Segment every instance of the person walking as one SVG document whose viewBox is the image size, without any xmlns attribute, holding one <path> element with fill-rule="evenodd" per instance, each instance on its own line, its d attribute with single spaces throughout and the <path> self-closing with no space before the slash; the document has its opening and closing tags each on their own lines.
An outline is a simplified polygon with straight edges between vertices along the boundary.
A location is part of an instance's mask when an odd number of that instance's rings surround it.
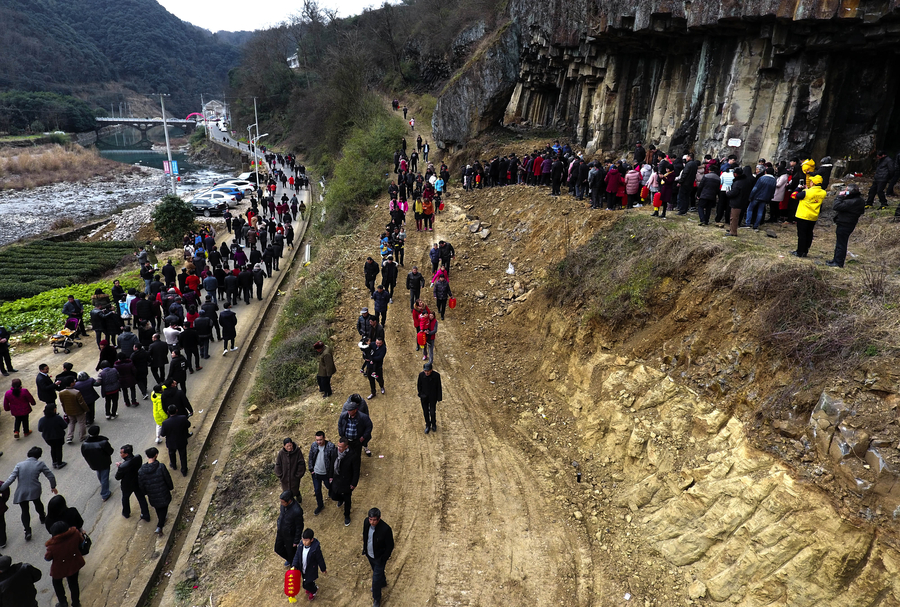
<svg viewBox="0 0 900 607">
<path fill-rule="evenodd" d="M 301 543 L 304 526 L 302 506 L 294 499 L 291 490 L 286 490 L 279 496 L 280 510 L 277 522 L 276 538 L 274 548 L 275 553 L 284 559 L 284 566 L 291 567 L 298 547 Z"/>
<path fill-rule="evenodd" d="M 413 266 L 406 279 L 406 287 L 409 291 L 410 303 L 410 309 L 412 310 L 416 302 L 420 297 L 421 291 L 426 283 L 423 275 L 418 270 L 417 266 Z"/>
<path fill-rule="evenodd" d="M 135 366 L 128 353 L 121 352 L 113 365 L 119 376 L 120 387 L 125 407 L 140 406 L 136 397 L 137 373 Z"/>
<path fill-rule="evenodd" d="M 419 375 L 417 381 L 417 391 L 421 404 L 425 421 L 425 434 L 436 431 L 436 408 L 437 402 L 442 401 L 442 388 L 441 377 L 439 373 L 433 370 L 432 362 L 424 363 L 423 370 Z"/>
<path fill-rule="evenodd" d="M 437 310 L 440 315 L 440 320 L 444 320 L 448 301 L 453 295 L 445 274 L 441 274 L 435 282 L 433 288 L 433 293 L 436 303 Z"/>
<path fill-rule="evenodd" d="M 300 482 L 305 473 L 305 467 L 302 453 L 296 444 L 289 437 L 283 440 L 283 447 L 277 454 L 274 467 L 274 471 L 281 484 L 282 492 L 289 491 L 298 501 L 302 503 L 302 497 L 300 493 Z"/>
<path fill-rule="evenodd" d="M 64 522 L 69 527 L 74 527 L 83 533 L 84 522 L 83 518 L 76 508 L 67 505 L 65 497 L 61 495 L 56 495 L 49 500 L 47 507 L 47 512 L 44 525 L 48 532 L 52 534 L 52 530 L 53 525 L 60 521 Z"/>
<path fill-rule="evenodd" d="M 223 357 L 230 351 L 236 351 L 235 342 L 236 334 L 237 316 L 231 309 L 231 303 L 225 302 L 223 311 L 219 315 L 219 322 L 222 329 L 223 345 Z M 230 340 L 231 348 L 227 348 Z"/>
<path fill-rule="evenodd" d="M 872 186 L 869 190 L 866 205 L 870 207 L 874 204 L 875 197 L 878 196 L 880 203 L 879 209 L 884 209 L 888 207 L 885 192 L 886 187 L 894 172 L 895 168 L 893 160 L 881 150 L 876 153 L 876 163 Z M 895 214 L 900 215 L 900 206 Z"/>
<path fill-rule="evenodd" d="M 828 267 L 844 267 L 846 257 L 849 238 L 855 229 L 859 219 L 865 213 L 865 203 L 856 184 L 852 184 L 844 190 L 839 193 L 833 205 L 833 209 L 835 213 L 834 222 L 836 226 L 836 237 L 834 254 L 832 260 L 825 262 Z"/>
<path fill-rule="evenodd" d="M 68 583 L 69 591 L 72 600 L 71 607 L 81 607 L 78 573 L 84 567 L 85 562 L 80 550 L 80 545 L 84 538 L 84 534 L 76 528 L 63 521 L 57 521 L 51 528 L 52 537 L 46 542 L 45 561 L 51 561 L 50 574 L 58 602 L 59 607 L 69 607 L 69 603 L 65 593 L 64 580 Z"/>
<path fill-rule="evenodd" d="M 337 449 L 335 445 L 327 440 L 323 431 L 316 431 L 315 439 L 310 448 L 308 459 L 308 467 L 312 478 L 317 506 L 313 514 L 318 516 L 324 508 L 322 485 L 325 484 L 326 489 L 330 490 L 333 466 L 337 455 Z"/>
<path fill-rule="evenodd" d="M 57 391 L 57 387 L 49 374 L 49 367 L 46 363 L 39 365 L 39 372 L 36 377 L 37 398 L 46 404 L 51 404 L 56 402 Z"/>
<path fill-rule="evenodd" d="M 389 292 L 385 290 L 384 284 L 379 284 L 376 288 L 376 290 L 372 297 L 374 304 L 374 315 L 379 321 L 382 326 L 386 326 L 386 317 L 391 297 Z"/>
<path fill-rule="evenodd" d="M 302 575 L 302 585 L 307 595 L 308 600 L 313 601 L 319 589 L 315 583 L 318 578 L 318 572 L 321 568 L 322 575 L 326 575 L 326 564 L 322 555 L 319 541 L 315 539 L 313 530 L 306 528 L 302 534 L 302 546 L 298 547 L 291 565 L 292 569 L 299 570 Z"/>
<path fill-rule="evenodd" d="M 150 356 L 150 370 L 156 383 L 162 383 L 166 376 L 166 368 L 169 358 L 169 351 L 167 343 L 161 339 L 159 334 L 155 333 L 152 337 L 151 343 L 148 349 Z"/>
<path fill-rule="evenodd" d="M 91 469 L 96 472 L 101 488 L 100 496 L 103 502 L 107 501 L 111 494 L 109 486 L 109 474 L 112 463 L 111 457 L 114 452 L 108 438 L 99 434 L 100 430 L 99 426 L 93 424 L 88 430 L 88 438 L 81 444 L 81 453 Z"/>
<path fill-rule="evenodd" d="M 331 378 L 336 372 L 332 351 L 330 346 L 318 340 L 314 345 L 314 349 L 317 354 L 318 360 L 317 381 L 319 390 L 325 398 L 332 396 Z"/>
<path fill-rule="evenodd" d="M 27 459 L 16 464 L 15 468 L 8 478 L 0 487 L 0 493 L 9 488 L 13 481 L 18 481 L 13 499 L 15 504 L 19 505 L 22 513 L 21 518 L 24 529 L 25 540 L 30 541 L 32 536 L 30 510 L 29 503 L 33 503 L 41 523 L 45 520 L 46 513 L 41 499 L 42 486 L 40 480 L 41 473 L 48 478 L 53 495 L 58 494 L 55 477 L 45 463 L 39 460 L 43 452 L 40 447 L 35 446 L 30 448 L 27 454 Z"/>
<path fill-rule="evenodd" d="M 360 410 L 362 399 L 357 400 L 352 398 L 345 403 L 338 421 L 338 435 L 346 438 L 358 457 L 361 449 L 365 451 L 368 457 L 372 456 L 368 446 L 372 436 L 373 424 L 368 414 Z"/>
<path fill-rule="evenodd" d="M 394 541 L 391 527 L 381 519 L 381 511 L 377 508 L 371 508 L 368 512 L 368 519 L 364 522 L 362 531 L 363 553 L 368 559 L 372 572 L 372 585 L 373 607 L 380 607 L 382 596 L 382 589 L 387 586 L 385 571 L 387 562 L 391 556 L 394 548 Z"/>
<path fill-rule="evenodd" d="M 168 417 L 161 425 L 160 436 L 165 438 L 170 460 L 170 469 L 177 470 L 177 461 L 176 454 L 181 458 L 181 473 L 185 478 L 188 472 L 187 459 L 187 448 L 191 423 L 187 416 L 180 413 L 175 405 L 169 405 L 167 409 Z"/>
<path fill-rule="evenodd" d="M 186 385 L 188 366 L 187 359 L 182 355 L 180 350 L 176 349 L 172 351 L 171 356 L 168 375 L 165 382 L 167 385 L 171 385 L 172 381 L 176 381 L 186 392 Z"/>
<path fill-rule="evenodd" d="M 381 394 L 385 394 L 383 364 L 386 353 L 386 347 L 383 339 L 376 339 L 369 344 L 366 356 L 366 365 L 365 374 L 369 380 L 370 390 L 370 395 L 366 398 L 371 399 L 375 398 L 376 391 L 375 388 L 376 380 L 379 386 Z"/>
<path fill-rule="evenodd" d="M 166 467 L 157 461 L 159 452 L 155 447 L 150 447 L 145 452 L 148 461 L 141 466 L 138 472 L 138 484 L 140 492 L 147 496 L 147 501 L 156 511 L 158 522 L 155 532 L 160 535 L 166 522 L 169 503 L 172 501 L 171 492 L 174 487 L 171 477 Z"/>
<path fill-rule="evenodd" d="M 36 583 L 42 578 L 42 572 L 31 564 L 23 562 L 14 564 L 10 556 L 1 556 L 0 561 L 0 605 L 13 605 L 17 607 L 38 607 Z"/>
<path fill-rule="evenodd" d="M 58 413 L 56 404 L 45 405 L 43 417 L 38 421 L 38 430 L 49 447 L 53 468 L 57 469 L 67 466 L 66 462 L 62 460 L 63 454 L 63 445 L 65 440 L 67 425 L 65 421 Z"/>
<path fill-rule="evenodd" d="M 86 439 L 86 423 L 89 413 L 90 408 L 81 391 L 75 388 L 69 377 L 68 383 L 63 385 L 63 389 L 59 394 L 63 411 L 68 418 L 68 427 L 65 438 L 66 444 L 72 444 L 76 427 L 78 427 L 80 442 Z M 55 406 L 55 402 L 50 404 Z"/>
<path fill-rule="evenodd" d="M 367 257 L 363 270 L 364 270 L 365 284 L 370 293 L 370 297 L 374 295 L 376 278 L 381 271 L 377 262 L 374 261 L 372 257 Z"/>
<path fill-rule="evenodd" d="M 121 447 L 119 452 L 121 460 L 116 463 L 115 479 L 119 481 L 122 492 L 122 516 L 129 519 L 131 514 L 130 499 L 133 493 L 137 499 L 140 510 L 140 519 L 150 521 L 149 509 L 146 499 L 139 486 L 138 474 L 142 464 L 141 456 L 135 456 L 133 452 L 133 445 L 126 444 Z"/>
<path fill-rule="evenodd" d="M 425 343 L 423 359 L 433 363 L 434 359 L 434 343 L 438 327 L 438 322 L 434 311 L 429 311 L 426 317 L 421 321 L 419 330 L 425 334 Z"/>
<path fill-rule="evenodd" d="M 29 416 L 36 402 L 33 396 L 22 385 L 21 379 L 16 378 L 11 381 L 11 388 L 5 393 L 3 404 L 4 410 L 11 413 L 14 418 L 14 439 L 20 439 L 20 429 L 23 429 L 25 437 L 29 436 L 32 432 L 29 425 Z"/>
<path fill-rule="evenodd" d="M 117 413 L 119 397 L 120 383 L 118 371 L 111 366 L 109 362 L 105 360 L 101 362 L 100 372 L 98 378 L 101 383 L 101 391 L 105 400 L 105 413 L 107 421 L 108 420 L 117 418 Z"/>
<path fill-rule="evenodd" d="M 357 452 L 350 449 L 349 438 L 340 436 L 337 446 L 337 454 L 332 472 L 330 494 L 331 498 L 336 501 L 339 508 L 343 505 L 344 511 L 344 525 L 349 526 L 351 522 L 350 516 L 352 505 L 352 492 L 358 485 L 360 473 L 360 459 Z"/>
<path fill-rule="evenodd" d="M 82 302 L 74 297 L 73 295 L 67 295 L 67 301 L 62 308 L 62 313 L 68 318 L 75 318 L 79 320 L 78 330 L 75 334 L 75 338 L 79 335 L 88 336 L 85 325 L 84 318 L 84 308 Z"/>
<path fill-rule="evenodd" d="M 11 373 L 19 372 L 13 368 L 9 348 L 9 339 L 11 335 L 5 326 L 0 326 L 0 372 L 3 376 L 7 376 Z"/>
</svg>

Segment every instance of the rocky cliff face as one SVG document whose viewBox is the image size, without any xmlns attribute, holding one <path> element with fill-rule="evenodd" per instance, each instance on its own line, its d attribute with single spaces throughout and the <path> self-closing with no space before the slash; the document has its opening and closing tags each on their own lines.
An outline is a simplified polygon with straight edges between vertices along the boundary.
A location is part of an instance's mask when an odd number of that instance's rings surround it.
<svg viewBox="0 0 900 607">
<path fill-rule="evenodd" d="M 541 3 L 512 0 L 507 8 L 520 44 L 514 49 L 509 39 L 497 39 L 445 89 L 434 123 L 436 140 L 455 145 L 497 120 L 571 130 L 576 141 L 590 150 L 622 151 L 640 139 L 676 153 L 687 147 L 701 153 L 726 151 L 729 138 L 742 139 L 736 152 L 743 157 L 784 157 L 792 154 L 861 156 L 900 137 L 900 109 L 896 108 L 900 0 L 861 3 L 856 0 L 769 0 L 672 2 L 668 0 L 551 0 Z M 501 96 L 512 90 L 501 118 L 497 109 Z M 519 68 L 513 78 L 506 67 L 514 62 Z M 461 113 L 469 117 L 467 128 L 460 126 Z"/>
</svg>

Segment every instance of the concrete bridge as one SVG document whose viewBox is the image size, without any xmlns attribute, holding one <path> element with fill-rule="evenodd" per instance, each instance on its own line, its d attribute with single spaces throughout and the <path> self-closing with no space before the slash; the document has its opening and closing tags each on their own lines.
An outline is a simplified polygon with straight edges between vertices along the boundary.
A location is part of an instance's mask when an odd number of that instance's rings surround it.
<svg viewBox="0 0 900 607">
<path fill-rule="evenodd" d="M 141 134 L 141 141 L 149 141 L 147 133 L 150 128 L 158 126 L 163 126 L 163 121 L 161 117 L 153 118 L 119 118 L 99 117 L 95 119 L 96 121 L 95 130 L 99 139 L 100 130 L 106 127 L 115 126 L 129 126 L 138 129 Z M 165 122 L 169 126 L 176 126 L 184 129 L 186 133 L 191 134 L 197 125 L 197 122 L 190 120 L 167 118 Z"/>
</svg>

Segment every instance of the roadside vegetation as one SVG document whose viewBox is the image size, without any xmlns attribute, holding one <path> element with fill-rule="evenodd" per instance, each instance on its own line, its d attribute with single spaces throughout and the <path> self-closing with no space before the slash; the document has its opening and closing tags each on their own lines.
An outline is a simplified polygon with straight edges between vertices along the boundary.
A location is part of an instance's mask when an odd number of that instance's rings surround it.
<svg viewBox="0 0 900 607">
<path fill-rule="evenodd" d="M 49 290 L 64 287 L 96 278 L 117 266 L 125 260 L 132 260 L 136 245 L 130 241 L 92 242 L 61 242 L 37 241 L 24 245 L 14 245 L 0 251 L 0 300 L 28 298 Z"/>
<path fill-rule="evenodd" d="M 60 182 L 83 182 L 95 177 L 109 177 L 132 173 L 138 170 L 132 167 L 103 158 L 95 148 L 85 148 L 75 145 L 66 146 L 54 144 L 29 148 L 10 148 L 0 149 L 0 190 L 24 190 Z"/>
<path fill-rule="evenodd" d="M 151 215 L 155 229 L 163 241 L 163 248 L 169 249 L 182 247 L 182 237 L 194 227 L 196 219 L 195 213 L 191 205 L 176 195 L 168 194 L 162 198 L 160 204 L 156 206 Z"/>
<path fill-rule="evenodd" d="M 91 306 L 91 297 L 98 288 L 109 294 L 113 285 L 112 279 L 86 284 L 78 284 L 44 291 L 39 294 L 0 304 L 0 318 L 8 330 L 16 336 L 18 343 L 35 343 L 63 328 L 66 318 L 61 310 L 69 294 L 82 301 L 85 309 L 85 321 L 87 323 Z M 120 277 L 120 283 L 125 289 L 142 287 L 143 282 L 134 275 Z"/>
</svg>

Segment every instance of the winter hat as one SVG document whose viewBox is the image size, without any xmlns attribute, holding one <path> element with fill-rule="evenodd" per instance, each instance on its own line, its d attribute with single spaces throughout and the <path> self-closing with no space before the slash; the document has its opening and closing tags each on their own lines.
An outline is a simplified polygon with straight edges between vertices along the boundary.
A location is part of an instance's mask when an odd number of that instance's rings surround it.
<svg viewBox="0 0 900 607">
<path fill-rule="evenodd" d="M 367 314 L 369 311 L 367 307 L 363 307 L 365 308 L 362 308 L 360 313 L 363 314 Z"/>
<path fill-rule="evenodd" d="M 426 370 L 432 370 L 433 367 L 431 363 L 426 363 L 423 365 L 423 369 Z"/>
<path fill-rule="evenodd" d="M 813 175 L 809 177 L 809 183 L 813 185 L 821 185 L 823 181 L 822 177 L 819 175 Z"/>
</svg>

